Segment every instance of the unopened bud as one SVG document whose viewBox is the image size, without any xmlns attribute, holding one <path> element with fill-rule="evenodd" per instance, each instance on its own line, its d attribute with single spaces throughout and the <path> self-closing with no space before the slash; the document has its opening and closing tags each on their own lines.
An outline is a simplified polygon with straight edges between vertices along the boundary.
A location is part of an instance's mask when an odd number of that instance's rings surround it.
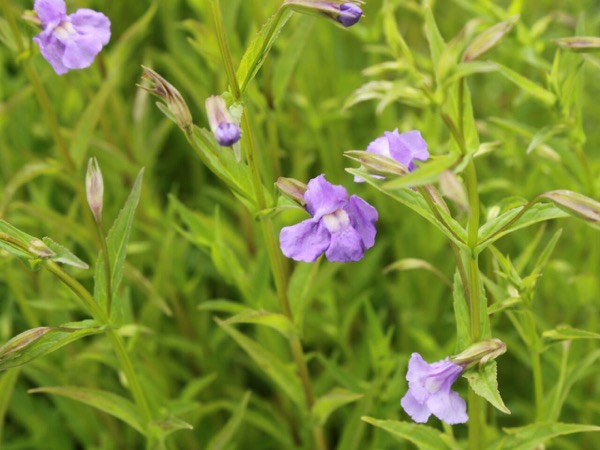
<svg viewBox="0 0 600 450">
<path fill-rule="evenodd" d="M 220 96 L 212 96 L 207 98 L 205 104 L 209 125 L 219 145 L 228 147 L 233 145 L 240 140 L 241 134 L 240 128 L 235 122 L 227 107 L 225 100 Z"/>
<path fill-rule="evenodd" d="M 152 69 L 142 66 L 144 70 L 142 78 L 148 81 L 147 85 L 138 85 L 143 89 L 164 100 L 168 108 L 179 127 L 183 129 L 186 133 L 191 132 L 191 128 L 193 123 L 191 113 L 185 101 L 179 91 L 165 79 Z"/>
<path fill-rule="evenodd" d="M 304 195 L 307 189 L 307 185 L 297 180 L 290 178 L 279 177 L 275 184 L 281 192 L 285 195 L 298 203 L 302 206 L 306 206 L 306 202 L 304 198 Z"/>
<path fill-rule="evenodd" d="M 469 347 L 465 350 L 457 355 L 452 356 L 448 359 L 453 362 L 466 368 L 467 367 L 477 363 L 480 365 L 484 365 L 488 362 L 495 359 L 499 356 L 506 352 L 506 346 L 500 339 L 494 338 L 477 342 Z"/>
<path fill-rule="evenodd" d="M 286 0 L 283 4 L 294 10 L 301 13 L 325 16 L 333 19 L 345 27 L 349 27 L 357 23 L 363 15 L 363 10 L 357 5 L 363 1 L 342 1 L 336 0 L 330 1 L 308 0 Z"/>
<path fill-rule="evenodd" d="M 28 247 L 28 251 L 42 259 L 46 259 L 50 258 L 56 254 L 51 250 L 42 240 L 35 238 L 30 241 Z"/>
<path fill-rule="evenodd" d="M 86 189 L 87 201 L 97 223 L 101 222 L 103 202 L 103 178 L 96 158 L 89 158 L 86 176 Z"/>
</svg>

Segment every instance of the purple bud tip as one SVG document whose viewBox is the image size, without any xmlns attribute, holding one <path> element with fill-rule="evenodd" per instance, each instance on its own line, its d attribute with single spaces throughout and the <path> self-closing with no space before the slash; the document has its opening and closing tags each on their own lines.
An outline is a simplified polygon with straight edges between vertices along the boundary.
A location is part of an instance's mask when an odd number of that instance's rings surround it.
<svg viewBox="0 0 600 450">
<path fill-rule="evenodd" d="M 233 123 L 223 122 L 218 125 L 218 126 L 215 132 L 215 136 L 217 140 L 220 145 L 228 147 L 234 144 L 239 141 L 241 134 L 240 127 Z"/>
<path fill-rule="evenodd" d="M 340 13 L 337 19 L 344 27 L 349 27 L 357 23 L 360 19 L 363 13 L 362 9 L 354 3 L 345 3 L 340 6 Z"/>
</svg>

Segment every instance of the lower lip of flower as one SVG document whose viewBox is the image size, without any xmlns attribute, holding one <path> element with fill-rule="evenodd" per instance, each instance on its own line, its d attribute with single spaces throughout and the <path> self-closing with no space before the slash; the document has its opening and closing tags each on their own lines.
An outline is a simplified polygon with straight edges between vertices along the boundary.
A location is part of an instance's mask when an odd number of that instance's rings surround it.
<svg viewBox="0 0 600 450">
<path fill-rule="evenodd" d="M 54 36 L 59 40 L 63 40 L 76 33 L 75 29 L 71 23 L 66 21 L 65 22 L 61 22 L 53 31 Z"/>
</svg>

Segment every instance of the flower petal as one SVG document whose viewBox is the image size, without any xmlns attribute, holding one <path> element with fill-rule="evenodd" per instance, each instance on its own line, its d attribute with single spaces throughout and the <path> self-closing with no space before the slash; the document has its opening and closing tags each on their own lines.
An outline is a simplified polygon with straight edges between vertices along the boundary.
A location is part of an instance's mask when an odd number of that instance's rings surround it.
<svg viewBox="0 0 600 450">
<path fill-rule="evenodd" d="M 390 153 L 389 144 L 388 138 L 385 136 L 381 136 L 376 139 L 369 144 L 366 151 L 376 154 L 384 156 L 391 157 Z"/>
<path fill-rule="evenodd" d="M 323 174 L 311 180 L 307 185 L 307 189 L 303 197 L 307 203 L 307 210 L 315 219 L 319 220 L 323 215 L 333 213 L 347 202 L 347 190 L 342 186 L 333 185 L 326 180 Z"/>
<path fill-rule="evenodd" d="M 66 5 L 64 0 L 35 0 L 34 4 L 34 8 L 43 26 L 51 22 L 56 21 L 60 21 L 66 17 Z"/>
<path fill-rule="evenodd" d="M 430 395 L 430 393 L 425 386 L 425 381 L 430 372 L 430 365 L 417 353 L 413 353 L 409 361 L 406 378 L 409 384 L 409 390 L 416 399 L 420 402 L 425 402 Z"/>
<path fill-rule="evenodd" d="M 111 25 L 110 21 L 106 15 L 86 8 L 82 8 L 69 16 L 71 23 L 79 35 L 92 36 L 100 43 L 100 48 L 108 43 L 110 39 L 111 33 L 110 29 Z"/>
<path fill-rule="evenodd" d="M 464 423 L 468 421 L 468 416 L 466 412 L 466 401 L 457 393 L 449 390 L 447 391 L 442 391 L 430 396 L 426 402 L 427 406 L 432 413 L 441 420 L 451 425 L 460 423 Z"/>
<path fill-rule="evenodd" d="M 406 412 L 406 413 L 410 415 L 413 420 L 418 423 L 426 423 L 431 414 L 431 412 L 425 403 L 420 403 L 412 394 L 410 389 L 404 396 L 401 400 L 401 405 Z"/>
<path fill-rule="evenodd" d="M 358 232 L 350 226 L 347 226 L 339 231 L 331 234 L 331 239 L 329 247 L 326 251 L 326 256 L 329 261 L 336 262 L 352 262 L 360 260 L 364 255 L 364 250 L 361 238 Z"/>
<path fill-rule="evenodd" d="M 414 130 L 406 132 L 400 134 L 401 139 L 404 145 L 410 149 L 413 159 L 417 159 L 423 161 L 427 160 L 430 155 L 428 151 L 428 147 L 425 141 L 418 130 Z"/>
<path fill-rule="evenodd" d="M 313 262 L 329 247 L 330 241 L 330 234 L 324 226 L 319 221 L 312 219 L 308 219 L 296 225 L 282 228 L 280 235 L 280 248 L 285 256 L 298 261 Z"/>
<path fill-rule="evenodd" d="M 63 61 L 63 57 L 65 50 L 65 45 L 53 36 L 50 30 L 45 30 L 32 39 L 38 44 L 42 55 L 51 65 L 57 74 L 61 75 L 68 72 L 69 68 L 64 65 Z"/>
<path fill-rule="evenodd" d="M 85 35 L 76 35 L 66 43 L 63 59 L 64 65 L 70 69 L 79 69 L 89 67 L 93 62 L 96 56 L 102 48 L 102 44 L 95 36 Z"/>
<path fill-rule="evenodd" d="M 376 233 L 375 223 L 378 219 L 378 213 L 376 209 L 364 200 L 356 195 L 352 195 L 347 203 L 343 208 L 347 213 L 350 219 L 351 226 L 357 231 L 361 238 L 364 249 L 368 249 L 374 245 Z"/>
<path fill-rule="evenodd" d="M 413 158 L 413 156 L 410 147 L 406 143 L 401 134 L 400 135 L 397 129 L 392 132 L 385 132 L 385 136 L 388 140 L 389 144 L 389 151 L 392 158 L 403 165 L 408 168 Z"/>
</svg>

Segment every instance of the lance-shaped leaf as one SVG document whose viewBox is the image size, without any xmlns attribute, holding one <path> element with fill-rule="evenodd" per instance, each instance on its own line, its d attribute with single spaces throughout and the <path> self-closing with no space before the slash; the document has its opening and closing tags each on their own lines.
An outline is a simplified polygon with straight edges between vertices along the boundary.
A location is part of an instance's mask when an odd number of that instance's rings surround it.
<svg viewBox="0 0 600 450">
<path fill-rule="evenodd" d="M 555 423 L 538 423 L 524 427 L 514 428 L 505 428 L 503 429 L 509 436 L 503 438 L 493 447 L 489 447 L 497 450 L 532 450 L 540 448 L 540 445 L 552 438 L 559 436 L 584 432 L 600 432 L 600 426 L 577 424 Z"/>
<path fill-rule="evenodd" d="M 193 426 L 186 422 L 176 417 L 172 416 L 167 417 L 163 418 L 150 422 L 150 432 L 155 436 L 162 442 L 167 437 L 174 432 L 182 430 L 193 430 Z"/>
<path fill-rule="evenodd" d="M 596 340 L 600 339 L 600 334 L 598 333 L 573 328 L 569 326 L 560 326 L 555 329 L 544 331 L 542 335 L 543 339 L 550 341 L 562 341 L 569 340 L 588 339 L 592 339 Z"/>
<path fill-rule="evenodd" d="M 250 323 L 267 326 L 279 332 L 283 336 L 288 339 L 299 336 L 299 332 L 298 330 L 288 317 L 282 314 L 265 311 L 259 311 L 251 309 L 248 309 L 222 322 L 228 324 L 245 323 Z"/>
<path fill-rule="evenodd" d="M 380 420 L 366 416 L 361 419 L 372 425 L 382 429 L 403 440 L 411 442 L 420 450 L 457 450 L 461 448 L 452 437 L 426 425 L 390 420 Z"/>
<path fill-rule="evenodd" d="M 122 279 L 128 242 L 133 222 L 134 214 L 138 204 L 141 192 L 143 175 L 143 168 L 139 173 L 129 196 L 123 208 L 120 212 L 109 232 L 107 238 L 108 258 L 111 264 L 111 287 L 113 296 L 117 290 Z M 105 305 L 107 300 L 107 289 L 104 259 L 106 255 L 100 254 L 97 261 L 94 282 L 94 297 L 101 305 Z"/>
<path fill-rule="evenodd" d="M 235 409 L 233 415 L 226 424 L 211 440 L 207 446 L 207 450 L 220 450 L 228 448 L 230 443 L 246 414 L 248 403 L 252 392 L 247 391 L 240 402 Z"/>
<path fill-rule="evenodd" d="M 339 388 L 335 388 L 315 401 L 312 411 L 313 418 L 318 425 L 324 425 L 331 414 L 337 409 L 347 404 L 358 400 L 364 396 L 363 394 L 354 393 L 344 389 Z"/>
<path fill-rule="evenodd" d="M 578 52 L 596 52 L 600 51 L 600 37 L 582 36 L 577 36 L 573 37 L 567 37 L 554 40 L 554 41 L 559 47 L 564 48 L 571 51 Z"/>
<path fill-rule="evenodd" d="M 560 208 L 573 216 L 575 216 L 585 220 L 596 226 L 600 226 L 600 202 L 578 193 L 566 190 L 555 190 L 543 194 L 538 197 L 550 200 Z"/>
<path fill-rule="evenodd" d="M 484 398 L 499 410 L 510 415 L 510 411 L 505 405 L 498 390 L 497 375 L 497 366 L 496 361 L 490 361 L 482 367 L 478 367 L 474 370 L 466 373 L 464 376 L 468 380 L 471 387 L 476 394 Z"/>
<path fill-rule="evenodd" d="M 285 24 L 292 14 L 291 10 L 287 8 L 280 8 L 275 15 L 268 19 L 259 32 L 252 41 L 243 56 L 236 73 L 236 76 L 242 93 L 244 92 L 248 84 L 256 75 L 263 63 L 278 35 Z"/>
<path fill-rule="evenodd" d="M 274 354 L 270 352 L 255 341 L 247 337 L 231 326 L 218 319 L 215 319 L 219 326 L 231 337 L 235 340 L 254 361 L 266 375 L 270 377 L 277 386 L 299 407 L 303 407 L 304 403 L 302 395 L 302 388 L 298 376 L 291 368 L 286 365 Z"/>
<path fill-rule="evenodd" d="M 537 98 L 548 106 L 553 106 L 557 99 L 556 95 L 536 83 L 503 65 L 496 62 L 499 72 L 503 75 L 510 81 L 517 85 L 526 93 Z"/>
<path fill-rule="evenodd" d="M 111 415 L 121 420 L 142 434 L 145 434 L 145 428 L 143 420 L 139 415 L 137 407 L 129 400 L 111 392 L 93 388 L 89 388 L 69 386 L 63 387 L 43 387 L 29 390 L 28 393 L 46 393 L 58 395 L 78 401 Z"/>
<path fill-rule="evenodd" d="M 28 363 L 37 358 L 48 354 L 68 344 L 85 336 L 96 334 L 102 332 L 102 328 L 97 325 L 93 320 L 86 320 L 81 322 L 67 323 L 59 327 L 39 327 L 28 330 L 14 337 L 4 344 L 0 349 L 0 370 L 4 370 L 22 365 Z"/>
<path fill-rule="evenodd" d="M 519 16 L 515 15 L 506 20 L 499 23 L 487 29 L 476 37 L 471 43 L 465 51 L 463 55 L 463 61 L 472 61 L 491 49 L 511 30 L 519 18 Z"/>
</svg>

